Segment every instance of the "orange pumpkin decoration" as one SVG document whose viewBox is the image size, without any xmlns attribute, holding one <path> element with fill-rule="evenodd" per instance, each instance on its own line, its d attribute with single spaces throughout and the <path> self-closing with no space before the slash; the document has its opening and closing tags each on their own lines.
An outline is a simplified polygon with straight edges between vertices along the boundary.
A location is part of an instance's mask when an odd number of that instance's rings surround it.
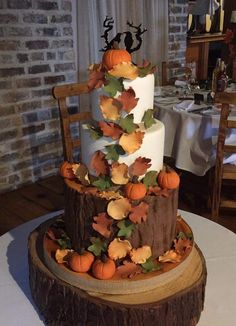
<svg viewBox="0 0 236 326">
<path fill-rule="evenodd" d="M 88 272 L 91 267 L 94 260 L 94 257 L 92 253 L 87 251 L 84 251 L 84 252 L 80 254 L 76 252 L 72 253 L 69 258 L 69 265 L 72 270 L 76 272 Z"/>
<path fill-rule="evenodd" d="M 134 183 L 128 182 L 124 187 L 124 192 L 126 197 L 132 200 L 138 200 L 142 198 L 146 195 L 147 190 L 145 185 L 142 183 Z"/>
<path fill-rule="evenodd" d="M 111 70 L 113 67 L 114 66 L 122 62 L 131 62 L 132 60 L 131 54 L 126 50 L 124 49 L 110 49 L 106 51 L 103 56 L 102 61 L 103 66 L 108 70 Z"/>
<path fill-rule="evenodd" d="M 178 187 L 180 183 L 180 179 L 179 175 L 173 170 L 171 169 L 167 169 L 165 170 L 161 170 L 158 175 L 158 183 L 161 188 L 174 189 Z"/>
<path fill-rule="evenodd" d="M 75 176 L 72 169 L 72 164 L 67 161 L 64 161 L 60 166 L 59 171 L 60 175 L 65 178 L 70 179 L 74 179 L 75 177 Z"/>
<path fill-rule="evenodd" d="M 115 274 L 116 268 L 115 262 L 111 259 L 105 256 L 100 259 L 96 259 L 94 263 L 93 262 L 92 271 L 93 275 L 98 279 L 103 280 L 109 279 Z"/>
</svg>

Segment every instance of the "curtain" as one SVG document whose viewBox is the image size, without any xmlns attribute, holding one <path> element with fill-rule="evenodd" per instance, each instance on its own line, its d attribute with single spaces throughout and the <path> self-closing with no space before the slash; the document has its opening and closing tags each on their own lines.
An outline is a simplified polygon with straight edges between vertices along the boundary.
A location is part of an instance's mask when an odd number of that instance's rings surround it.
<svg viewBox="0 0 236 326">
<path fill-rule="evenodd" d="M 127 20 L 135 26 L 142 24 L 141 29 L 148 29 L 142 36 L 143 41 L 140 50 L 132 53 L 133 61 L 137 63 L 142 62 L 143 59 L 146 59 L 159 67 L 161 62 L 167 59 L 168 29 L 168 1 L 164 0 L 78 0 L 77 3 L 77 56 L 78 78 L 79 82 L 87 80 L 87 69 L 90 63 L 100 63 L 103 52 L 100 51 L 105 45 L 104 39 L 100 37 L 104 32 L 103 22 L 107 16 L 112 17 L 114 21 L 113 28 L 110 32 L 110 40 L 119 32 L 135 30 L 127 26 Z"/>
</svg>

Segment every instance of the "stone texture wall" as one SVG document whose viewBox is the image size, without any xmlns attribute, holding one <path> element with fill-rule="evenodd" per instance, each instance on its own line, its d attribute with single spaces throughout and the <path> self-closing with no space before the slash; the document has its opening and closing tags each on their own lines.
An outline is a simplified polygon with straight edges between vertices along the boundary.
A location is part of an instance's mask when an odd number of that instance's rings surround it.
<svg viewBox="0 0 236 326">
<path fill-rule="evenodd" d="M 75 56 L 76 52 L 75 15 L 72 10 L 76 0 L 0 0 L 0 133 L 0 193 L 15 189 L 27 183 L 31 183 L 37 180 L 57 173 L 59 164 L 62 160 L 62 149 L 57 104 L 52 96 L 52 87 L 61 83 L 76 82 L 76 63 Z M 169 0 L 169 60 L 177 60 L 184 63 L 185 59 L 186 39 L 185 40 L 186 24 L 187 0 Z"/>
<path fill-rule="evenodd" d="M 45 1 L 35 0 L 0 0 L 0 128 L 0 192 L 14 189 L 25 183 L 30 183 L 46 176 L 55 174 L 62 159 L 62 149 L 60 135 L 60 129 L 57 106 L 55 101 L 52 97 L 52 87 L 57 84 L 76 81 L 76 71 L 73 32 L 72 0 Z"/>
</svg>

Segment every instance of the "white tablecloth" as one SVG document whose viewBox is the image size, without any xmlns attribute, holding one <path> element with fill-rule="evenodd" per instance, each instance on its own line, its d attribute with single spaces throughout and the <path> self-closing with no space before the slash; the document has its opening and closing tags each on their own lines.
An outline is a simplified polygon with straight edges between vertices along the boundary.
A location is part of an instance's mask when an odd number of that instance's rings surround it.
<svg viewBox="0 0 236 326">
<path fill-rule="evenodd" d="M 155 117 L 164 123 L 165 127 L 165 139 L 164 152 L 165 156 L 173 157 L 175 160 L 176 167 L 191 172 L 196 175 L 203 176 L 215 163 L 215 159 L 219 120 L 219 115 L 203 115 L 182 111 L 173 110 L 174 103 L 170 104 L 165 104 L 159 101 L 156 97 L 154 102 L 155 108 Z M 232 143 L 236 144 L 236 131 L 234 130 L 227 139 L 225 143 Z M 225 163 L 229 163 L 236 162 L 236 155 L 230 155 L 225 161 Z"/>
<path fill-rule="evenodd" d="M 235 325 L 236 280 L 236 235 L 230 231 L 213 222 L 202 217 L 185 211 L 179 211 L 182 216 L 191 227 L 193 231 L 196 242 L 202 251 L 206 260 L 208 276 L 207 279 L 205 303 L 205 307 L 200 319 L 198 326 L 231 326 Z M 61 211 L 47 215 L 24 224 L 9 232 L 0 237 L 0 325 L 9 326 L 39 326 L 44 324 L 37 312 L 31 297 L 28 280 L 27 239 L 30 232 L 41 223 L 46 220 L 61 213 Z"/>
</svg>

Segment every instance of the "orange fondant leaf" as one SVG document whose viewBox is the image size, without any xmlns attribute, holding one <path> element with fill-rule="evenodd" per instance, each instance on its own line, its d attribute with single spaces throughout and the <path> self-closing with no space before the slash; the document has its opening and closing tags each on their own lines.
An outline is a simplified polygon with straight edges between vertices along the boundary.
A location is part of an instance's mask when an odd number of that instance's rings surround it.
<svg viewBox="0 0 236 326">
<path fill-rule="evenodd" d="M 98 123 L 100 128 L 102 131 L 104 136 L 110 137 L 114 140 L 116 140 L 120 138 L 120 136 L 123 132 L 123 130 L 117 125 L 111 122 L 101 121 Z"/>
<path fill-rule="evenodd" d="M 114 200 L 113 200 L 109 202 L 107 208 L 107 212 L 113 219 L 117 220 L 121 220 L 125 218 L 129 213 L 131 209 L 131 205 L 128 199 L 126 198 L 122 198 Z"/>
<path fill-rule="evenodd" d="M 133 248 L 130 252 L 130 256 L 132 261 L 136 264 L 141 264 L 145 263 L 148 258 L 151 257 L 152 254 L 150 246 L 149 246 L 146 245 L 136 249 Z"/>
<path fill-rule="evenodd" d="M 119 64 L 114 66 L 113 65 L 113 69 L 109 71 L 109 74 L 118 78 L 125 78 L 133 80 L 134 79 L 138 77 L 138 68 L 130 62 L 123 62 Z"/>
<path fill-rule="evenodd" d="M 123 105 L 123 109 L 128 113 L 134 108 L 135 108 L 138 102 L 139 98 L 135 98 L 135 93 L 133 89 L 131 88 L 127 89 L 129 90 L 124 90 L 118 98 L 122 103 Z"/>
<path fill-rule="evenodd" d="M 160 256 L 159 256 L 158 260 L 160 261 L 158 262 L 164 262 L 162 263 L 167 262 L 176 263 L 181 261 L 181 255 L 180 255 L 173 250 L 170 250 L 164 253 L 164 255 Z"/>
<path fill-rule="evenodd" d="M 96 215 L 93 219 L 94 219 L 95 223 L 92 224 L 93 229 L 99 233 L 106 238 L 109 238 L 111 234 L 111 227 L 113 222 L 104 211 L 103 213 L 99 213 L 97 217 Z"/>
<path fill-rule="evenodd" d="M 123 258 L 129 253 L 132 248 L 132 247 L 129 241 L 127 240 L 122 240 L 119 238 L 115 238 L 109 245 L 108 250 L 108 254 L 111 259 L 115 260 Z"/>
<path fill-rule="evenodd" d="M 101 64 L 94 64 L 89 66 L 89 79 L 87 84 L 89 89 L 92 90 L 96 88 L 102 87 L 102 86 L 104 83 L 104 72 L 100 69 L 102 68 Z"/>
<path fill-rule="evenodd" d="M 134 163 L 130 165 L 129 171 L 132 176 L 139 176 L 144 175 L 147 171 L 147 170 L 151 165 L 150 163 L 151 161 L 152 160 L 144 157 L 138 157 L 134 162 Z"/>
<path fill-rule="evenodd" d="M 114 184 L 123 185 L 128 183 L 129 182 L 128 171 L 128 166 L 124 163 L 120 163 L 116 162 L 112 164 L 111 173 L 111 179 Z"/>
<path fill-rule="evenodd" d="M 93 155 L 91 159 L 91 168 L 95 171 L 97 175 L 107 175 L 109 172 L 109 166 L 108 162 L 105 158 L 105 154 L 104 153 L 100 151 L 96 151 Z"/>
<path fill-rule="evenodd" d="M 116 99 L 103 95 L 101 96 L 100 97 L 100 108 L 102 112 L 104 118 L 107 119 L 114 121 L 118 120 L 120 117 L 120 111 L 122 108 L 122 103 Z"/>
<path fill-rule="evenodd" d="M 141 273 L 142 271 L 142 270 L 141 266 L 134 264 L 136 263 L 130 262 L 129 262 L 125 260 L 123 263 L 123 265 L 117 267 L 116 274 L 117 275 L 122 278 L 132 278 L 137 275 Z"/>
<path fill-rule="evenodd" d="M 143 223 L 141 222 L 146 222 L 147 218 L 148 209 L 149 205 L 148 204 L 144 202 L 140 202 L 138 205 L 134 206 L 131 207 L 131 213 L 129 214 L 129 218 L 133 223 L 138 224 Z"/>
<path fill-rule="evenodd" d="M 188 249 L 190 249 L 192 246 L 191 240 L 187 238 L 186 239 L 178 238 L 179 239 L 174 239 L 174 247 L 177 253 L 182 254 Z"/>
<path fill-rule="evenodd" d="M 138 150 L 141 146 L 144 135 L 144 132 L 139 131 L 135 131 L 129 134 L 125 133 L 120 137 L 119 144 L 123 149 L 126 153 L 131 154 Z"/>
</svg>

